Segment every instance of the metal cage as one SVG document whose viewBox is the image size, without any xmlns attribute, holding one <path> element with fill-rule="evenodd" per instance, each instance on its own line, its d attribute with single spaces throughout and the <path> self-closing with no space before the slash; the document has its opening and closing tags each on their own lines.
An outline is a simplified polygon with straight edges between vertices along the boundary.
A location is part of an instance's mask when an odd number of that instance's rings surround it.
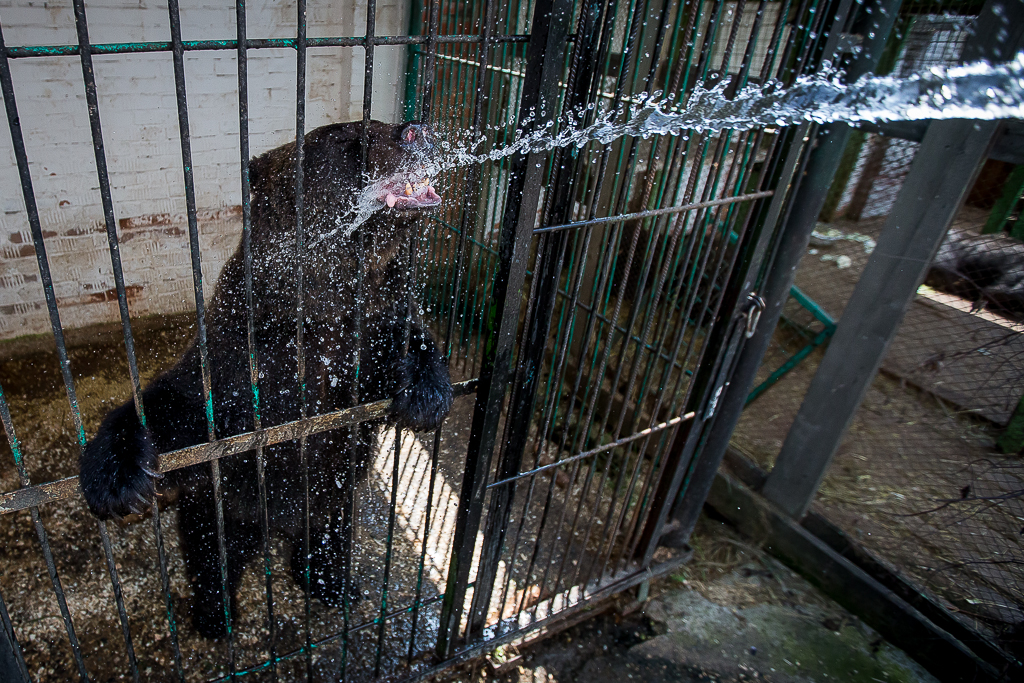
<svg viewBox="0 0 1024 683">
<path fill-rule="evenodd" d="M 0 412 L 21 487 L 0 494 L 0 513 L 9 520 L 28 510 L 65 640 L 46 647 L 24 638 L 17 597 L 1 601 L 0 669 L 8 680 L 50 680 L 128 675 L 134 680 L 222 680 L 229 678 L 419 678 L 575 613 L 593 602 L 678 567 L 688 553 L 658 546 L 665 533 L 702 506 L 704 492 L 691 486 L 723 388 L 762 308 L 756 293 L 813 141 L 810 125 L 631 139 L 517 155 L 454 171 L 447 182 L 451 201 L 425 221 L 412 249 L 417 304 L 440 336 L 466 407 L 460 436 L 445 426 L 426 439 L 389 430 L 380 454 L 383 510 L 371 524 L 356 505 L 345 512 L 349 551 L 374 582 L 369 599 L 331 611 L 312 603 L 307 593 L 291 606 L 274 577 L 282 572 L 264 521 L 263 576 L 251 591 L 259 612 L 219 644 L 195 640 L 182 622 L 167 512 L 154 504 L 143 548 L 120 528 L 97 524 L 113 603 L 120 633 L 83 640 L 82 633 L 98 627 L 97 615 L 67 601 L 80 569 L 63 563 L 46 510 L 81 507 L 76 476 L 34 482 L 8 400 L 0 393 Z M 852 0 L 610 0 L 536 0 L 530 3 L 413 1 L 407 35 L 377 35 L 375 0 L 365 4 L 365 34 L 353 37 L 308 37 L 306 0 L 295 5 L 294 38 L 249 38 L 244 0 L 235 2 L 236 35 L 220 40 L 183 41 L 178 0 L 168 0 L 169 41 L 91 44 L 84 0 L 73 0 L 77 44 L 6 46 L 0 33 L 0 81 L 28 222 L 76 443 L 84 447 L 86 434 L 47 254 L 28 151 L 19 116 L 12 61 L 78 55 L 134 404 L 144 411 L 129 295 L 122 272 L 118 215 L 107 168 L 93 56 L 167 51 L 172 53 L 196 328 L 202 357 L 204 404 L 213 406 L 206 342 L 203 274 L 184 59 L 191 51 L 229 51 L 236 55 L 242 240 L 250 258 L 249 121 L 248 59 L 259 51 L 288 49 L 295 54 L 295 139 L 301 144 L 306 130 L 307 52 L 315 47 L 363 51 L 362 121 L 370 120 L 376 48 L 407 46 L 402 111 L 457 139 L 459 131 L 487 151 L 509 144 L 516 132 L 592 121 L 601 111 L 625 119 L 646 94 L 660 92 L 681 108 L 697 84 L 789 82 L 838 53 L 855 14 Z M 208 408 L 208 442 L 159 456 L 162 472 L 207 461 L 219 482 L 219 460 L 253 452 L 262 466 L 263 447 L 378 418 L 387 408 L 386 400 L 319 415 L 305 409 L 297 422 L 263 426 L 258 419 L 259 367 L 250 312 L 248 348 L 256 430 L 241 434 L 219 433 Z M 155 555 L 154 594 L 124 595 L 122 562 L 134 551 Z M 164 634 L 141 637 L 131 607 L 162 615 Z M 226 572 L 221 490 L 215 488 L 222 575 Z M 304 368 L 301 315 L 297 310 L 297 367 Z M 442 440 L 461 450 L 458 460 L 445 459 Z M 261 509 L 266 510 L 267 489 L 260 470 Z M 401 539 L 395 523 L 415 518 Z M 247 294 L 252 305 L 251 263 L 247 262 Z M 303 187 L 300 153 L 294 182 Z M 295 243 L 304 249 L 301 218 Z M 384 540 L 367 550 L 374 532 Z"/>
</svg>

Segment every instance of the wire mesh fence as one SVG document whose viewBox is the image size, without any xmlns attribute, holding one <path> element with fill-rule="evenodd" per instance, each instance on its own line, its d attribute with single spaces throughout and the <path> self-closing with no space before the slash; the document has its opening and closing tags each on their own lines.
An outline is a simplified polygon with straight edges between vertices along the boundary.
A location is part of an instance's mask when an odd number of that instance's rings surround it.
<svg viewBox="0 0 1024 683">
<path fill-rule="evenodd" d="M 1024 465 L 1015 433 L 1024 387 L 1024 340 L 1018 271 L 1024 266 L 1024 246 L 1005 234 L 982 234 L 1007 173 L 982 173 L 963 206 L 903 322 L 828 471 L 813 507 L 879 558 L 884 564 L 1020 658 L 1024 586 Z M 917 143 L 868 134 L 831 223 L 819 223 L 796 277 L 796 284 L 755 384 L 763 384 L 746 409 L 733 439 L 734 446 L 770 471 L 803 400 L 828 341 L 826 316 L 839 321 L 916 154 Z M 926 15 L 906 18 L 908 29 L 895 69 L 955 63 L 972 18 Z"/>
</svg>

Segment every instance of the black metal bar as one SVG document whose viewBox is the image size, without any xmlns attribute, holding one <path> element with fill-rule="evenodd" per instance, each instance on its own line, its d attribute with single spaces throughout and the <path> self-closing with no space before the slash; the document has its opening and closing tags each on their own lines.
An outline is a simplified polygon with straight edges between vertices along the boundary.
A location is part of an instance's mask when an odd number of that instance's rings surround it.
<svg viewBox="0 0 1024 683">
<path fill-rule="evenodd" d="M 422 82 L 421 121 L 429 123 L 431 119 L 433 103 L 433 94 L 435 75 L 436 53 L 439 40 L 438 34 L 440 21 L 440 0 L 431 0 L 428 15 L 428 33 L 426 37 L 426 57 Z"/>
<path fill-rule="evenodd" d="M 543 236 L 537 249 L 526 316 L 527 330 L 522 341 L 505 424 L 506 434 L 496 477 L 507 480 L 520 470 L 530 430 L 522 427 L 531 423 L 541 367 L 547 344 L 548 333 L 559 287 L 559 280 L 568 243 L 567 235 L 558 234 L 551 238 Z M 469 630 L 483 628 L 491 600 L 500 558 L 504 545 L 516 487 L 511 486 L 492 493 L 488 512 L 480 563 L 469 621 Z M 552 212 L 561 218 L 570 211 L 575 188 L 573 168 L 576 164 L 563 164 L 563 150 L 555 150 L 542 214 L 546 219 Z M 567 113 L 574 107 L 582 48 L 580 42 L 573 45 L 562 110 Z M 576 34 L 583 30 L 587 14 L 581 10 L 578 20 Z M 565 26 L 551 27 L 553 31 L 567 31 L 570 15 L 557 15 L 565 21 Z M 512 573 L 510 564 L 506 577 L 506 589 Z M 505 589 L 503 590 L 499 611 L 503 609 Z M 551 112 L 552 119 L 557 117 L 557 112 Z"/>
<path fill-rule="evenodd" d="M 2 595 L 0 595 L 0 678 L 10 683 L 30 683 L 30 677 L 18 642 Z"/>
<path fill-rule="evenodd" d="M 259 387 L 259 359 L 255 323 L 255 302 L 253 288 L 251 199 L 249 167 L 249 131 L 247 49 L 246 33 L 247 29 L 245 0 L 236 0 L 236 18 L 239 119 L 240 174 L 242 219 L 242 242 L 246 307 L 247 345 L 249 353 L 249 370 L 254 430 L 261 430 L 261 419 Z M 271 681 L 277 681 L 276 623 L 273 605 L 273 579 L 270 540 L 270 528 L 265 471 L 266 467 L 266 457 L 263 447 L 256 447 L 256 457 L 261 529 L 263 537 L 263 552 L 268 631 L 268 657 Z"/>
<path fill-rule="evenodd" d="M 633 336 L 632 331 L 641 308 L 641 303 L 650 269 L 658 250 L 653 248 L 658 230 L 653 228 L 649 234 L 647 252 L 638 281 L 635 285 L 635 293 L 628 321 L 625 326 L 625 339 L 620 351 L 615 374 L 610 384 L 613 395 L 617 391 L 627 349 Z M 630 244 L 630 254 L 627 258 L 615 311 L 610 318 L 615 321 L 618 316 L 618 307 L 627 295 L 625 288 L 630 276 L 633 256 L 638 239 L 643 230 L 643 223 L 639 223 L 634 229 Z M 659 23 L 658 32 L 652 52 L 655 56 L 651 63 L 645 85 L 647 92 L 652 88 L 659 62 L 658 58 L 667 28 L 668 14 L 663 12 Z M 666 238 L 671 240 L 671 246 L 660 254 L 667 266 L 674 253 L 675 243 L 682 231 L 682 226 L 676 228 L 681 215 L 676 214 L 671 226 L 666 232 Z M 581 545 L 580 556 L 574 571 L 573 584 L 579 575 L 591 530 L 598 513 L 595 511 L 589 516 Z M 643 339 L 649 334 L 647 330 L 638 344 L 638 351 L 632 363 L 630 385 L 624 396 L 628 400 L 642 355 Z M 639 202 L 640 207 L 648 205 L 654 181 L 654 174 L 649 172 L 644 183 Z M 624 465 L 620 470 L 619 482 L 608 506 L 608 517 L 603 524 L 607 525 L 614 510 L 620 489 L 622 475 L 627 471 Z M 606 339 L 605 350 L 601 361 L 602 367 L 598 374 L 598 382 L 602 382 L 610 351 L 612 336 Z M 652 320 L 661 291 L 660 286 L 654 294 L 654 298 L 646 305 L 648 321 Z M 554 585 L 557 589 L 571 552 L 566 552 L 563 556 Z M 648 168 L 652 168 L 660 153 L 661 139 L 652 148 Z M 581 438 L 586 439 L 589 433 L 589 419 L 594 413 L 588 406 L 588 415 L 580 432 Z M 609 458 L 601 477 L 601 482 L 595 490 L 601 492 L 612 465 Z M 610 437 L 614 440 L 618 439 L 626 411 L 622 410 L 617 425 Z M 631 147 L 628 168 L 634 169 L 639 146 L 635 144 Z M 596 460 L 589 467 L 584 489 L 589 492 Z M 609 401 L 603 418 L 597 423 L 604 426 L 611 415 L 612 401 Z M 618 206 L 625 206 L 628 183 L 623 183 Z M 573 530 L 570 534 L 570 547 L 579 518 L 578 514 L 574 515 Z M 595 391 L 590 406 L 594 405 L 593 401 L 599 394 Z M 610 326 L 608 331 L 613 332 L 614 326 Z M 631 41 L 628 51 L 633 50 Z M 639 21 L 639 17 L 634 17 L 634 21 Z M 695 164 L 695 170 L 701 165 Z M 586 578 L 582 585 L 588 583 Z"/>
<path fill-rule="evenodd" d="M 850 128 L 843 124 L 833 124 L 817 131 L 806 162 L 801 165 L 799 185 L 792 191 L 790 199 L 782 191 L 774 198 L 756 250 L 768 267 L 763 280 L 758 282 L 761 264 L 749 269 L 744 282 L 744 290 L 751 293 L 757 285 L 766 306 L 756 329 L 740 351 L 714 421 L 709 430 L 702 455 L 690 476 L 690 480 L 674 514 L 680 536 L 687 537 L 696 523 L 703 501 L 707 496 L 751 387 L 758 368 L 772 338 L 795 274 L 796 267 L 804 253 L 849 137 Z M 875 68 L 897 17 L 902 0 L 872 0 L 871 11 L 861 14 L 862 27 L 857 30 L 863 35 L 873 35 L 847 70 L 847 79 L 855 79 Z M 765 254 L 772 236 L 774 222 L 778 220 L 787 204 L 790 211 L 777 231 L 780 236 L 773 255 Z M 783 181 L 789 168 L 796 168 L 800 155 L 795 148 L 790 148 L 783 173 Z"/>
<path fill-rule="evenodd" d="M 115 601 L 118 611 L 122 634 L 126 644 L 130 672 L 135 683 L 139 682 L 139 675 L 138 664 L 133 645 L 126 611 L 124 605 L 123 595 L 114 559 L 113 552 L 106 524 L 101 522 L 99 526 L 101 539 L 108 570 L 115 596 Z"/>
<path fill-rule="evenodd" d="M 569 323 L 566 327 L 566 335 L 575 324 L 575 310 L 579 306 L 590 313 L 580 347 L 585 351 L 589 347 L 590 339 L 594 332 L 594 325 L 599 320 L 607 320 L 599 313 L 597 304 L 589 308 L 578 303 L 579 291 L 577 282 L 572 299 L 572 304 Z M 607 10 L 602 36 L 601 46 L 596 52 L 599 63 L 604 59 L 600 55 L 607 54 L 617 12 L 614 2 Z M 594 218 L 600 197 L 611 147 L 605 146 L 593 194 L 595 201 L 591 204 L 590 217 Z M 554 495 L 554 478 L 549 483 L 547 495 L 541 517 L 540 527 L 537 535 L 539 540 L 546 526 Z M 610 265 L 615 261 L 606 253 L 595 293 L 603 291 L 611 275 Z M 576 374 L 575 386 L 569 394 L 570 399 L 566 415 L 570 415 L 578 395 L 583 374 L 581 365 Z M 678 84 L 686 62 L 681 59 L 671 78 L 670 90 L 674 89 Z M 526 573 L 531 574 L 539 554 L 539 545 L 535 543 Z M 595 97 L 600 89 L 600 82 L 596 75 L 591 80 L 591 98 Z M 617 244 L 622 229 L 617 227 L 607 242 L 611 245 Z M 513 547 L 513 562 L 517 552 L 519 537 L 523 524 L 522 518 Z M 687 38 L 683 41 L 688 43 L 693 24 L 696 20 L 696 14 L 693 14 L 687 28 Z M 569 486 L 571 490 L 578 473 L 578 465 L 574 464 Z M 620 78 L 616 88 L 616 93 L 621 94 L 624 83 L 622 79 L 624 74 L 620 71 Z M 563 506 L 563 512 L 556 528 L 562 528 L 568 506 Z M 565 449 L 565 440 L 569 430 L 564 428 L 559 452 Z M 683 153 L 674 158 L 685 160 L 689 144 L 687 140 Z M 546 582 L 550 563 L 545 569 L 544 577 L 541 582 L 542 589 Z M 526 500 L 531 501 L 535 480 L 533 480 Z M 561 378 L 564 355 L 559 361 L 558 373 Z M 621 98 L 617 97 L 613 100 L 613 106 L 617 107 Z M 656 62 L 652 62 L 651 74 L 655 72 Z M 585 244 L 589 244 L 589 227 Z M 584 246 L 583 254 L 588 253 L 588 246 Z M 628 337 L 628 333 L 623 328 L 622 332 Z M 567 343 L 567 338 L 562 340 L 563 345 Z M 561 379 L 556 382 L 561 387 Z M 545 424 L 545 435 L 548 428 Z M 649 74 L 648 81 L 653 77 Z M 611 326 L 618 329 L 612 322 Z"/>
<path fill-rule="evenodd" d="M 172 646 L 172 653 L 174 658 L 175 670 L 179 683 L 184 683 L 184 674 L 176 621 L 174 613 L 174 604 L 170 589 L 170 581 L 164 545 L 159 506 L 154 504 L 151 508 L 161 581 L 161 586 L 165 601 L 165 607 L 168 624 L 168 630 Z"/>
<path fill-rule="evenodd" d="M 400 484 L 400 461 L 403 430 L 396 426 L 394 439 L 391 495 L 390 496 L 387 538 L 379 615 L 378 620 L 379 624 L 376 647 L 374 670 L 374 678 L 380 678 L 383 648 L 387 619 L 388 589 L 393 555 L 393 540 L 396 517 L 397 494 Z"/>
<path fill-rule="evenodd" d="M 512 164 L 500 240 L 501 263 L 495 278 L 483 361 L 461 493 L 437 647 L 438 657 L 447 658 L 458 635 L 477 529 L 481 521 L 484 493 L 499 419 L 511 370 L 511 360 L 520 308 L 520 291 L 525 279 L 525 269 L 543 177 L 543 154 L 532 153 L 516 158 Z M 572 8 L 569 0 L 541 0 L 535 8 L 520 110 L 520 121 L 525 121 L 532 110 L 540 126 L 554 115 L 567 25 Z"/>
<path fill-rule="evenodd" d="M 184 52 L 181 36 L 180 14 L 177 0 L 168 0 L 168 8 L 175 82 L 175 91 L 182 159 L 194 298 L 197 320 L 197 343 L 199 351 L 203 398 L 207 428 L 207 439 L 212 442 L 217 439 L 213 408 L 212 382 L 208 356 L 204 293 L 197 219 L 194 180 L 184 67 Z M 233 677 L 235 670 L 235 650 L 227 565 L 228 559 L 219 461 L 210 461 L 217 531 L 218 557 L 220 566 L 222 598 L 228 639 L 227 643 L 229 672 Z"/>
<path fill-rule="evenodd" d="M 137 414 L 144 426 L 145 420 L 141 396 L 141 385 L 139 377 L 118 245 L 113 209 L 99 117 L 97 92 L 91 58 L 87 49 L 81 49 L 83 74 L 90 119 L 91 129 L 109 247 L 134 400 Z M 123 598 L 105 522 L 101 520 L 98 525 L 109 573 L 113 587 L 115 600 L 129 661 L 129 667 L 135 681 L 139 681 L 139 673 Z M 89 43 L 83 2 L 75 2 L 75 14 L 80 46 L 86 47 Z M 78 415 L 77 422 L 81 432 L 81 419 Z M 73 412 L 77 412 L 77 406 L 72 404 Z"/>
<path fill-rule="evenodd" d="M 80 51 L 93 146 L 112 268 L 116 289 L 122 328 L 128 360 L 133 398 L 141 423 L 145 425 L 141 394 L 141 388 L 124 282 L 112 199 L 98 107 L 98 98 L 91 52 L 87 49 L 89 44 L 88 29 L 85 13 L 84 0 L 73 0 L 79 43 L 84 49 Z"/>
<path fill-rule="evenodd" d="M 300 418 L 307 418 L 309 406 L 305 349 L 305 320 L 304 265 L 306 257 L 304 226 L 304 158 L 306 75 L 307 21 L 305 0 L 297 0 L 296 13 L 296 125 L 294 180 L 296 229 L 296 356 L 300 401 Z M 306 679 L 313 681 L 312 652 L 310 578 L 310 495 L 307 441 L 304 437 L 299 439 L 300 465 L 303 490 L 303 534 L 302 541 L 303 563 L 303 623 Z M 344 679 L 344 658 L 341 675 Z M 346 608 L 346 631 L 348 625 Z"/>
<path fill-rule="evenodd" d="M 19 171 L 19 177 L 33 240 L 34 249 L 62 373 L 80 446 L 85 442 L 68 356 L 51 277 L 32 182 L 30 169 L 14 93 L 13 84 L 2 31 L 0 26 L 0 83 L 13 146 Z M 37 507 L 30 507 L 33 523 L 43 552 L 51 581 L 81 680 L 88 681 L 80 646 L 66 602 L 62 586 L 53 561 L 45 531 L 40 520 Z M 19 473 L 22 489 L 31 484 L 21 459 L 19 443 L 15 435 L 6 402 L 0 388 L 0 406 L 5 430 Z"/>
<path fill-rule="evenodd" d="M 642 19 L 644 4 L 637 2 L 629 16 L 628 37 L 622 54 L 619 60 L 618 75 L 612 103 L 612 116 L 616 115 L 621 105 L 627 77 L 629 59 L 634 52 L 644 23 Z M 631 266 L 640 231 L 636 230 L 633 235 L 622 271 L 625 275 L 620 285 L 620 294 L 610 319 L 616 321 L 622 301 L 622 295 Z M 597 394 L 595 390 L 592 400 L 588 402 L 585 415 L 578 426 L 571 450 L 579 449 L 586 440 Z M 591 221 L 602 194 L 611 145 L 605 146 L 594 192 L 594 202 L 591 207 Z M 619 260 L 606 253 L 596 293 L 604 291 L 606 286 L 611 286 L 612 270 Z M 589 318 L 582 346 L 585 352 L 592 335 L 597 317 L 596 305 Z M 620 210 L 625 205 L 630 183 L 621 183 L 614 207 Z M 596 376 L 602 378 L 606 369 L 610 345 L 609 336 Z M 596 459 L 591 462 L 580 500 L 585 499 L 588 492 L 592 473 L 597 464 Z M 631 145 L 626 168 L 633 169 L 639 147 L 634 141 Z M 582 363 L 577 372 L 576 387 L 571 395 L 569 413 L 575 400 L 583 374 Z M 606 40 L 611 36 L 616 12 L 610 12 L 606 19 Z M 553 484 L 551 482 L 543 516 L 545 524 L 553 493 Z M 578 471 L 578 465 L 574 465 L 566 496 L 573 489 Z M 617 244 L 621 233 L 621 226 L 617 225 L 609 244 Z M 573 527 L 569 534 L 572 539 L 581 511 L 579 507 L 573 517 Z M 545 568 L 541 584 L 542 593 L 550 570 L 550 562 Z M 558 570 L 559 580 L 569 553 L 565 552 Z M 568 506 L 564 506 L 557 528 L 561 530 Z M 534 556 L 530 563 L 531 570 L 539 549 L 535 541 Z M 563 433 L 563 442 L 559 449 L 564 448 L 566 429 Z M 608 49 L 606 41 L 601 50 L 605 53 Z M 595 337 L 595 344 L 600 345 L 600 337 Z M 600 87 L 595 81 L 594 86 Z"/>
</svg>

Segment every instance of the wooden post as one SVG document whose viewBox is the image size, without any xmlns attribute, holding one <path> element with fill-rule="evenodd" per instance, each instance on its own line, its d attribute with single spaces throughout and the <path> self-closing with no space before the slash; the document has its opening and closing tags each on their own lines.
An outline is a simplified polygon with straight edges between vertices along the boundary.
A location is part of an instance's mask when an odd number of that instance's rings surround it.
<svg viewBox="0 0 1024 683">
<path fill-rule="evenodd" d="M 806 512 L 829 465 L 907 310 L 924 278 L 931 261 L 988 154 L 999 123 L 952 120 L 931 123 L 875 249 L 842 316 L 832 340 L 765 485 L 764 496 L 798 519 Z"/>
</svg>

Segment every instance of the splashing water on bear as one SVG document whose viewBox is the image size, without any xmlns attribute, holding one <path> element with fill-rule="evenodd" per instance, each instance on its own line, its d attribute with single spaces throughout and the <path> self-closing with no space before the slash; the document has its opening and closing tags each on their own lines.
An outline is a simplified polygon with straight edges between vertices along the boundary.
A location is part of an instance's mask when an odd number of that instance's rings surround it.
<svg viewBox="0 0 1024 683">
<path fill-rule="evenodd" d="M 513 155 L 571 147 L 580 148 L 593 140 L 606 145 L 623 136 L 686 135 L 690 132 L 715 133 L 726 129 L 747 130 L 762 126 L 788 126 L 806 123 L 903 121 L 953 119 L 991 120 L 1024 117 L 1024 51 L 1009 63 L 994 65 L 984 61 L 953 67 L 936 67 L 905 78 L 865 76 L 850 85 L 841 82 L 839 73 L 829 70 L 799 78 L 788 89 L 776 81 L 740 88 L 732 99 L 726 96 L 731 79 L 724 79 L 708 89 L 698 85 L 683 104 L 643 92 L 635 98 L 625 121 L 616 122 L 614 112 L 601 113 L 590 125 L 582 125 L 583 116 L 569 114 L 557 129 L 552 122 L 527 134 L 517 131 L 514 143 L 483 153 L 476 152 L 484 140 L 467 143 L 442 143 L 440 154 L 415 160 L 416 170 L 398 177 L 371 179 L 364 186 L 351 211 L 311 247 L 335 235 L 348 236 L 378 210 L 411 204 L 437 206 L 442 201 L 431 183 L 431 178 L 461 167 L 504 159 Z"/>
</svg>

